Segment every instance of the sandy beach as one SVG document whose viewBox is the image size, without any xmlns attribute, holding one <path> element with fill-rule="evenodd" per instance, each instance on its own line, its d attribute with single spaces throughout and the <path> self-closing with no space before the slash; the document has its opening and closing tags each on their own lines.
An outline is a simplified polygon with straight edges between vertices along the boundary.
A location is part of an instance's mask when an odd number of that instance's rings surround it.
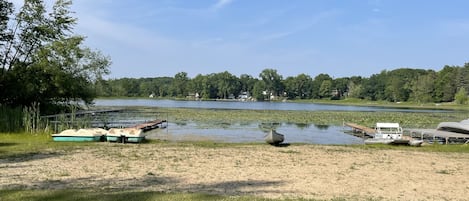
<svg viewBox="0 0 469 201">
<path fill-rule="evenodd" d="M 223 147 L 205 147 L 189 145 L 163 144 L 128 144 L 103 143 L 100 147 L 85 147 L 72 151 L 50 151 L 46 153 L 25 156 L 14 160 L 0 160 L 0 189 L 20 188 L 37 189 L 128 189 L 140 191 L 177 192 L 194 192 L 227 195 L 248 195 L 271 198 L 306 198 L 323 199 L 344 198 L 352 200 L 376 199 L 383 200 L 469 200 L 469 154 L 421 152 L 416 151 L 364 149 L 336 146 L 302 145 L 293 145 L 286 147 L 277 147 L 258 145 L 246 145 Z"/>
</svg>

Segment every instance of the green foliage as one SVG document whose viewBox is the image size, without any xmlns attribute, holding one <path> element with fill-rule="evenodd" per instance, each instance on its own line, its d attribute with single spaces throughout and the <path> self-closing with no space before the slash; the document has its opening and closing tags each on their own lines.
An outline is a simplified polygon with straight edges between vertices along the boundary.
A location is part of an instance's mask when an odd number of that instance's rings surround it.
<svg viewBox="0 0 469 201">
<path fill-rule="evenodd" d="M 273 69 L 264 69 L 259 75 L 259 76 L 264 83 L 265 85 L 265 91 L 267 91 L 267 94 L 271 94 L 275 96 L 276 96 L 280 95 L 284 88 L 283 84 L 282 83 L 282 76 L 277 73 L 277 70 Z"/>
<path fill-rule="evenodd" d="M 390 71 L 383 71 L 368 78 L 357 76 L 333 79 L 328 74 L 320 74 L 313 78 L 305 74 L 300 74 L 296 76 L 290 76 L 284 79 L 273 69 L 264 69 L 260 74 L 260 80 L 245 74 L 237 77 L 226 71 L 205 75 L 199 74 L 194 78 L 188 78 L 186 73 L 182 72 L 177 74 L 174 78 L 167 77 L 145 78 L 126 78 L 97 81 L 95 87 L 100 96 L 148 96 L 153 93 L 158 97 L 183 97 L 188 94 L 198 93 L 201 98 L 208 99 L 225 99 L 232 95 L 236 97 L 242 92 L 249 92 L 255 100 L 261 101 L 270 99 L 270 94 L 291 99 L 315 99 L 330 98 L 336 100 L 355 98 L 376 101 L 405 102 L 413 101 L 421 104 L 430 103 L 451 102 L 455 100 L 456 89 L 469 85 L 469 63 L 463 67 L 453 66 L 446 66 L 439 72 L 428 70 L 403 68 Z"/>
<path fill-rule="evenodd" d="M 70 9 L 72 2 L 68 0 L 59 0 L 55 2 L 49 14 L 46 10 L 43 0 L 26 0 L 16 14 L 16 18 L 10 18 L 14 13 L 7 1 L 1 1 L 2 7 L 0 14 L 0 81 L 0 104 L 15 106 L 27 107 L 37 104 L 44 108 L 50 108 L 50 105 L 65 104 L 70 104 L 74 101 L 83 101 L 89 104 L 96 95 L 92 84 L 101 79 L 102 75 L 109 73 L 107 68 L 110 64 L 109 58 L 104 56 L 98 51 L 93 51 L 83 46 L 84 37 L 72 34 L 73 28 L 76 23 L 76 19 L 72 17 Z"/>
<path fill-rule="evenodd" d="M 310 98 L 311 96 L 311 88 L 313 83 L 313 79 L 308 75 L 304 74 L 301 74 L 295 77 L 287 77 L 284 82 L 285 88 L 287 92 L 287 96 L 292 99 L 299 98 L 299 99 L 303 99 Z"/>
<path fill-rule="evenodd" d="M 468 97 L 467 93 L 464 87 L 461 87 L 457 93 L 455 94 L 455 98 L 454 98 L 456 103 L 462 105 L 467 103 Z"/>
<path fill-rule="evenodd" d="M 23 123 L 22 121 L 23 116 L 23 112 L 21 107 L 10 107 L 2 105 L 0 105 L 0 132 L 16 132 L 20 131 L 23 127 L 22 128 Z"/>
<path fill-rule="evenodd" d="M 319 90 L 319 94 L 320 98 L 327 98 L 333 96 L 331 95 L 332 89 L 332 81 L 330 80 L 324 80 L 321 84 Z"/>
<path fill-rule="evenodd" d="M 187 90 L 189 81 L 189 79 L 186 72 L 178 72 L 174 77 L 174 79 L 172 83 L 173 95 L 173 96 L 180 97 L 186 97 L 188 94 Z"/>
</svg>

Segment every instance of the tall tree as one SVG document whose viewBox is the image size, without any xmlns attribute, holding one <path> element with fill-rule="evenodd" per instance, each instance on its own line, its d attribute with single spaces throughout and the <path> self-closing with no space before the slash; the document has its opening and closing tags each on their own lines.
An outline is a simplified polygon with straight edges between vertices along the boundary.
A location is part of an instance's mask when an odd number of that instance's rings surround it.
<svg viewBox="0 0 469 201">
<path fill-rule="evenodd" d="M 240 90 L 240 83 L 237 77 L 233 75 L 227 71 L 224 71 L 224 72 L 216 74 L 215 75 L 218 91 L 218 97 L 221 98 L 226 99 L 230 95 L 238 95 Z"/>
<path fill-rule="evenodd" d="M 268 91 L 268 93 L 277 96 L 282 92 L 283 88 L 282 80 L 282 76 L 278 74 L 277 70 L 273 69 L 264 69 L 259 75 L 260 79 L 261 78 L 265 85 L 266 89 L 264 89 Z"/>
<path fill-rule="evenodd" d="M 458 67 L 454 66 L 445 66 L 444 68 L 437 73 L 437 76 L 435 82 L 435 97 L 437 102 L 450 102 L 454 100 L 454 95 L 456 94 L 457 88 L 457 79 L 454 79 L 457 77 Z"/>
<path fill-rule="evenodd" d="M 247 92 L 252 93 L 253 89 L 255 84 L 258 80 L 250 75 L 246 74 L 242 74 L 239 79 L 241 85 L 241 89 L 243 92 Z"/>
<path fill-rule="evenodd" d="M 109 72 L 107 68 L 110 64 L 110 59 L 99 52 L 92 51 L 83 46 L 84 37 L 72 34 L 76 19 L 71 14 L 70 7 L 72 3 L 70 0 L 60 0 L 56 1 L 50 14 L 46 12 L 43 0 L 26 0 L 14 19 L 8 18 L 11 29 L 7 31 L 8 37 L 1 37 L 0 53 L 1 51 L 0 65 L 2 72 L 3 89 L 0 93 L 0 103 L 11 105 L 30 105 L 34 103 L 49 104 L 56 104 L 71 103 L 70 101 L 82 100 L 86 103 L 90 103 L 95 96 L 95 90 L 92 89 L 93 83 Z M 2 8 L 2 12 L 9 13 Z"/>
<path fill-rule="evenodd" d="M 419 103 L 424 103 L 433 102 L 435 101 L 434 97 L 435 93 L 435 83 L 436 73 L 432 72 L 427 73 L 429 74 L 419 76 L 418 78 L 413 81 L 412 82 L 412 92 L 410 96 L 410 100 L 415 101 Z"/>
<path fill-rule="evenodd" d="M 187 89 L 188 87 L 189 79 L 186 72 L 178 72 L 174 77 L 174 78 L 172 86 L 173 92 L 173 96 L 182 97 L 184 97 L 188 95 Z"/>
<path fill-rule="evenodd" d="M 300 74 L 295 77 L 289 77 L 284 81 L 285 89 L 289 98 L 294 98 L 305 99 L 310 97 L 311 95 L 311 89 L 313 80 L 312 79 L 309 75 L 304 74 Z"/>
<path fill-rule="evenodd" d="M 332 80 L 332 78 L 327 74 L 320 73 L 322 74 L 317 75 L 314 79 L 312 83 L 312 90 L 311 92 L 312 98 L 321 98 L 321 94 L 320 90 L 321 86 L 325 80 L 333 81 Z"/>
<path fill-rule="evenodd" d="M 330 80 L 324 80 L 321 84 L 320 86 L 319 93 L 320 98 L 329 98 L 333 95 L 331 93 L 332 91 L 332 81 Z"/>
<path fill-rule="evenodd" d="M 468 96 L 466 90 L 465 91 L 464 87 L 461 87 L 457 93 L 455 95 L 455 102 L 458 104 L 466 104 L 468 99 Z"/>
</svg>

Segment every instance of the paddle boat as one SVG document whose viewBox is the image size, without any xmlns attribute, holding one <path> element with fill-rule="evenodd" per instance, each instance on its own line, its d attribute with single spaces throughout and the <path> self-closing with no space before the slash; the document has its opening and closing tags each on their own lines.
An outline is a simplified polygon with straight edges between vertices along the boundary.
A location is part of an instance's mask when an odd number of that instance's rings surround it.
<svg viewBox="0 0 469 201">
<path fill-rule="evenodd" d="M 57 134 L 52 134 L 53 141 L 71 141 L 75 142 L 92 141 L 101 141 L 101 140 L 107 133 L 108 132 L 104 129 L 98 128 L 90 128 L 86 129 L 78 129 L 80 130 L 72 129 L 68 129 L 61 132 Z"/>
<path fill-rule="evenodd" d="M 108 131 L 108 132 L 106 136 L 106 140 L 110 142 L 120 142 L 124 143 L 129 142 L 136 142 L 134 143 L 142 142 L 145 138 L 145 136 L 142 129 L 134 128 L 123 128 L 121 129 L 117 128 L 113 128 Z"/>
</svg>

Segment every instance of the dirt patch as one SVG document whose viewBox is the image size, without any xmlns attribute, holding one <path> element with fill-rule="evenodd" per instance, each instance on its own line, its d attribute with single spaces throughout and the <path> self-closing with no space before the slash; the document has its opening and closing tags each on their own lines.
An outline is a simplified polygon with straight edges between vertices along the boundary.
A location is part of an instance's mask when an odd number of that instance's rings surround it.
<svg viewBox="0 0 469 201">
<path fill-rule="evenodd" d="M 83 149 L 56 155 L 52 157 L 40 157 L 34 160 L 0 161 L 0 188 L 57 189 L 81 188 L 104 189 L 132 189 L 145 191 L 178 192 L 194 192 L 230 195 L 251 195 L 272 198 L 313 198 L 320 199 L 347 198 L 360 200 L 370 198 L 389 200 L 465 200 L 469 194 L 469 154 L 453 153 L 437 153 L 389 150 L 364 150 L 346 147 L 307 145 L 282 147 L 260 146 L 249 146 L 218 148 L 211 148 L 192 146 L 177 146 L 149 144 L 126 144 L 105 143 L 100 147 Z"/>
</svg>

